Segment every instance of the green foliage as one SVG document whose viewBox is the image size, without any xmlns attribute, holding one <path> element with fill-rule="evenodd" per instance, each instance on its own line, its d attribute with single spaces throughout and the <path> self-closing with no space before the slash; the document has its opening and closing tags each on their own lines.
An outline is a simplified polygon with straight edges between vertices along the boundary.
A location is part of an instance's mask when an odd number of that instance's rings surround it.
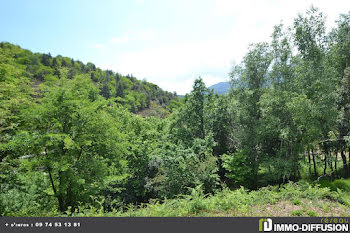
<svg viewBox="0 0 350 233">
<path fill-rule="evenodd" d="M 349 157 L 350 113 L 350 15 L 341 15 L 335 28 L 328 34 L 325 29 L 325 18 L 317 8 L 312 7 L 306 13 L 297 16 L 292 27 L 275 26 L 271 43 L 259 43 L 251 45 L 241 64 L 234 67 L 231 73 L 231 90 L 227 95 L 219 96 L 208 90 L 201 78 L 196 79 L 191 92 L 179 100 L 176 94 L 162 91 L 157 85 L 137 79 L 131 75 L 122 75 L 109 70 L 101 70 L 91 63 L 86 64 L 60 55 L 53 57 L 49 54 L 34 53 L 9 43 L 0 42 L 0 214 L 8 216 L 57 216 L 61 215 L 84 216 L 233 216 L 265 215 L 265 212 L 254 212 L 256 208 L 282 205 L 289 206 L 288 215 L 299 216 L 316 216 L 328 213 L 332 209 L 348 214 L 350 184 L 346 178 L 350 173 Z M 303 182 L 291 183 L 304 177 L 321 179 L 321 187 Z M 306 209 L 311 201 L 316 209 Z M 232 188 L 241 188 L 231 191 L 225 186 Z M 323 180 L 329 177 L 332 181 Z"/>
<path fill-rule="evenodd" d="M 37 84 L 43 82 L 45 83 L 55 81 L 61 77 L 65 77 L 72 80 L 76 75 L 84 74 L 89 75 L 99 89 L 100 94 L 107 99 L 113 99 L 116 97 L 115 101 L 123 105 L 133 112 L 137 112 L 149 107 L 151 100 L 165 108 L 173 101 L 173 107 L 177 101 L 177 96 L 169 92 L 163 91 L 157 86 L 151 83 L 145 81 L 141 81 L 132 76 L 123 76 L 108 70 L 104 71 L 98 68 L 92 63 L 85 64 L 79 61 L 75 61 L 69 58 L 60 56 L 53 57 L 49 54 L 45 54 L 33 53 L 29 51 L 8 43 L 1 42 L 0 51 L 0 63 L 11 64 L 19 70 L 23 72 L 24 76 Z"/>
<path fill-rule="evenodd" d="M 232 179 L 235 185 L 237 186 L 244 185 L 250 183 L 251 168 L 247 159 L 249 157 L 243 151 L 239 151 L 228 156 L 227 154 L 222 155 L 223 167 L 227 170 L 226 174 L 227 178 Z"/>
<path fill-rule="evenodd" d="M 250 166 L 252 180 L 251 184 L 253 188 L 257 187 L 258 174 L 261 152 L 258 148 L 263 144 L 262 140 L 260 138 L 261 132 L 260 128 L 261 124 L 262 111 L 260 105 L 261 99 L 266 87 L 268 70 L 272 59 L 269 45 L 265 43 L 260 43 L 251 47 L 248 53 L 244 58 L 241 66 L 237 66 L 231 75 L 232 81 L 238 88 L 232 90 L 232 95 L 238 97 L 238 122 L 239 126 L 238 131 L 239 131 L 237 136 L 240 143 L 240 149 L 244 151 L 248 156 L 247 161 Z"/>
<path fill-rule="evenodd" d="M 205 139 L 196 139 L 192 147 L 190 148 L 185 148 L 181 145 L 168 144 L 156 151 L 151 164 L 159 163 L 159 167 L 158 174 L 152 179 L 150 181 L 147 186 L 152 188 L 162 196 L 169 198 L 172 198 L 177 195 L 182 194 L 188 194 L 188 188 L 193 188 L 201 184 L 205 193 L 212 192 L 217 188 L 218 182 L 216 159 L 212 154 L 212 152 L 208 143 L 212 143 L 209 137 Z"/>
<path fill-rule="evenodd" d="M 319 216 L 317 212 L 310 210 L 311 211 L 307 211 L 307 215 L 310 217 L 318 217 Z"/>
<path fill-rule="evenodd" d="M 81 76 L 70 81 L 62 78 L 59 86 L 51 88 L 42 98 L 41 103 L 24 112 L 31 143 L 31 150 L 27 150 L 34 155 L 27 167 L 31 170 L 42 168 L 49 174 L 54 195 L 58 201 L 60 210 L 64 211 L 70 206 L 74 208 L 80 202 L 87 202 L 90 195 L 96 195 L 104 189 L 117 184 L 121 182 L 125 176 L 123 170 L 126 165 L 123 156 L 124 147 L 123 142 L 123 135 L 119 132 L 120 124 L 104 109 L 108 109 L 107 101 L 103 101 L 98 95 L 98 91 L 89 78 Z"/>
<path fill-rule="evenodd" d="M 210 96 L 207 95 L 208 90 L 200 77 L 194 81 L 193 89 L 190 94 L 186 96 L 185 102 L 180 111 L 179 111 L 173 116 L 173 120 L 170 127 L 170 134 L 174 136 L 173 139 L 178 142 L 186 143 L 186 146 L 190 146 L 193 141 L 193 139 L 198 138 L 204 139 L 208 131 L 206 127 L 207 120 L 206 113 L 205 105 L 208 103 Z"/>
<path fill-rule="evenodd" d="M 56 205 L 56 200 L 50 195 L 51 191 L 48 187 L 49 187 L 49 178 L 44 174 L 40 172 L 34 171 L 36 172 L 27 173 L 27 176 L 20 176 L 19 181 L 22 185 L 11 189 L 7 189 L 4 187 L 2 187 L 2 191 L 5 188 L 6 191 L 0 193 L 0 215 L 5 216 L 50 216 L 58 214 L 58 210 L 52 207 Z M 44 192 L 47 195 L 43 195 Z"/>
<path fill-rule="evenodd" d="M 173 112 L 181 107 L 182 105 L 180 101 L 171 100 L 169 106 L 166 108 L 171 112 Z"/>
<path fill-rule="evenodd" d="M 191 189 L 190 194 L 176 199 L 167 199 L 162 202 L 154 201 L 135 209 L 134 207 L 124 212 L 114 212 L 112 216 L 144 216 L 169 217 L 208 216 L 262 216 L 260 215 L 276 216 L 276 213 L 266 213 L 266 204 L 270 207 L 274 205 L 279 208 L 278 203 L 282 202 L 286 203 L 294 199 L 303 199 L 308 205 L 299 210 L 294 210 L 284 214 L 287 216 L 317 216 L 318 214 L 311 210 L 307 210 L 307 208 L 315 208 L 314 204 L 317 203 L 324 209 L 329 205 L 329 201 L 340 195 L 340 193 L 331 191 L 327 188 L 321 188 L 305 184 L 289 183 L 279 189 L 273 186 L 266 187 L 256 191 L 252 191 L 248 192 L 246 189 L 242 188 L 232 191 L 226 188 L 212 195 L 204 195 L 200 186 Z M 347 210 L 342 214 L 349 214 L 348 209 L 348 204 L 342 204 L 345 197 L 344 195 L 337 203 L 332 204 L 332 208 L 343 209 Z M 84 214 L 75 216 L 96 216 L 95 214 L 89 215 L 89 211 Z M 332 214 L 337 216 L 337 213 L 324 211 L 326 215 Z"/>
<path fill-rule="evenodd" d="M 321 187 L 327 187 L 331 189 L 329 190 L 335 191 L 339 190 L 338 189 L 349 193 L 350 191 L 350 180 L 348 179 L 337 179 L 332 182 L 328 180 L 324 180 L 320 181 Z"/>
</svg>

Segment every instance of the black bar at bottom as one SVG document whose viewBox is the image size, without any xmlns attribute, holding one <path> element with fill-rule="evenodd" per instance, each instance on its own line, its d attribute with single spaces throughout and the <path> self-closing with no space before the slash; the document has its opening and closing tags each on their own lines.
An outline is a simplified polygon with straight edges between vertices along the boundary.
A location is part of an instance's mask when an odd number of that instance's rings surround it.
<svg viewBox="0 0 350 233">
<path fill-rule="evenodd" d="M 202 232 L 218 233 L 221 232 L 281 232 L 349 232 L 349 218 L 335 217 L 314 217 L 310 218 L 304 217 L 207 217 L 190 217 L 186 218 L 174 217 L 163 217 L 165 218 L 152 217 L 80 217 L 0 217 L 0 233 L 5 232 L 75 232 L 93 233 L 124 232 L 140 232 L 138 233 L 150 232 L 154 233 L 159 232 Z"/>
</svg>

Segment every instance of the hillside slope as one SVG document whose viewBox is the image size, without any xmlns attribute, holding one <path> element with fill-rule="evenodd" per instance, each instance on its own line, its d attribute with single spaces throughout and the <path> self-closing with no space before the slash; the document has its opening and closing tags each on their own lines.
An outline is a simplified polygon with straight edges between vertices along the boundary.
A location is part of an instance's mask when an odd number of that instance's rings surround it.
<svg viewBox="0 0 350 233">
<path fill-rule="evenodd" d="M 49 54 L 34 53 L 30 51 L 13 44 L 5 42 L 0 42 L 0 63 L 12 66 L 16 72 L 21 72 L 31 82 L 33 87 L 37 86 L 41 83 L 57 80 L 64 76 L 72 80 L 76 75 L 83 74 L 89 75 L 96 85 L 100 90 L 100 94 L 107 99 L 115 98 L 115 102 L 119 103 L 135 113 L 145 109 L 149 108 L 152 102 L 165 108 L 171 103 L 171 100 L 177 100 L 177 96 L 169 92 L 164 91 L 155 84 L 145 81 L 141 81 L 130 75 L 125 76 L 110 70 L 103 70 L 97 67 L 92 63 L 85 64 L 80 61 L 76 61 L 73 59 L 59 55 L 54 57 Z"/>
</svg>

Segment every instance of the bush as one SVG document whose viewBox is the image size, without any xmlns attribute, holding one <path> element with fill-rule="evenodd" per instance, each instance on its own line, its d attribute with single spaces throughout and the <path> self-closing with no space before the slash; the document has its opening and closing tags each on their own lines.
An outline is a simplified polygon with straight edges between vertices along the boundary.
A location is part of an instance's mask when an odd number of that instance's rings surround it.
<svg viewBox="0 0 350 233">
<path fill-rule="evenodd" d="M 338 189 L 342 190 L 346 192 L 350 192 L 350 179 L 342 179 L 338 180 L 335 180 L 333 183 L 334 188 L 337 189 Z M 337 190 L 333 190 L 335 191 Z"/>
<path fill-rule="evenodd" d="M 245 185 L 249 182 L 249 178 L 252 173 L 251 167 L 248 165 L 247 160 L 247 156 L 243 151 L 239 151 L 230 155 L 226 154 L 222 155 L 223 167 L 225 168 L 226 172 L 226 177 L 230 179 L 234 184 L 234 185 L 238 187 L 241 185 Z"/>
<path fill-rule="evenodd" d="M 56 216 L 58 212 L 55 206 L 57 205 L 56 200 L 49 194 L 51 190 L 47 189 L 48 185 L 48 178 L 44 176 L 38 172 L 32 172 L 30 176 L 19 176 L 19 179 L 23 187 L 18 187 L 16 186 L 6 190 L 0 190 L 0 216 Z"/>
<path fill-rule="evenodd" d="M 333 182 L 329 180 L 324 180 L 320 181 L 320 187 L 327 187 L 331 190 L 333 191 L 337 191 L 339 189 L 345 192 L 350 192 L 350 179 L 337 179 L 339 180 L 334 180 Z"/>
<path fill-rule="evenodd" d="M 149 163 L 155 163 L 154 160 L 160 160 L 160 164 L 158 174 L 148 182 L 147 187 L 154 189 L 154 191 L 158 193 L 158 198 L 172 198 L 181 194 L 190 194 L 189 188 L 194 188 L 200 185 L 202 186 L 204 193 L 212 193 L 217 188 L 219 179 L 217 173 L 216 159 L 206 145 L 205 140 L 195 139 L 194 144 L 192 148 L 185 148 L 181 145 L 169 144 L 157 151 L 159 155 L 153 157 L 153 160 Z"/>
</svg>

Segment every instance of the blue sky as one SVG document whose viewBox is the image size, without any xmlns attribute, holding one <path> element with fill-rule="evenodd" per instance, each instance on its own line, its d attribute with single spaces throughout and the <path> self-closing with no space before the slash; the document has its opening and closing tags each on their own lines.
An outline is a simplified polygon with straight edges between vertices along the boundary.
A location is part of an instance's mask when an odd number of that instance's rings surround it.
<svg viewBox="0 0 350 233">
<path fill-rule="evenodd" d="M 92 62 L 104 69 L 109 69 L 125 74 L 132 74 L 140 79 L 146 79 L 169 91 L 175 91 L 179 94 L 184 94 L 191 90 L 193 80 L 200 75 L 208 86 L 229 79 L 228 74 L 234 63 L 239 63 L 247 50 L 249 43 L 269 40 L 274 25 L 279 24 L 282 19 L 285 24 L 289 25 L 299 12 L 303 12 L 313 4 L 321 9 L 328 17 L 328 26 L 331 26 L 340 13 L 347 13 L 350 9 L 350 0 L 331 1 L 327 0 L 246 0 L 242 1 L 226 0 L 179 0 L 175 1 L 155 0 L 101 0 L 97 1 L 81 0 L 62 0 L 58 1 L 36 0 L 2 0 L 0 11 L 0 41 L 7 41 L 36 52 L 49 52 L 53 55 L 61 54 L 85 62 Z"/>
</svg>

